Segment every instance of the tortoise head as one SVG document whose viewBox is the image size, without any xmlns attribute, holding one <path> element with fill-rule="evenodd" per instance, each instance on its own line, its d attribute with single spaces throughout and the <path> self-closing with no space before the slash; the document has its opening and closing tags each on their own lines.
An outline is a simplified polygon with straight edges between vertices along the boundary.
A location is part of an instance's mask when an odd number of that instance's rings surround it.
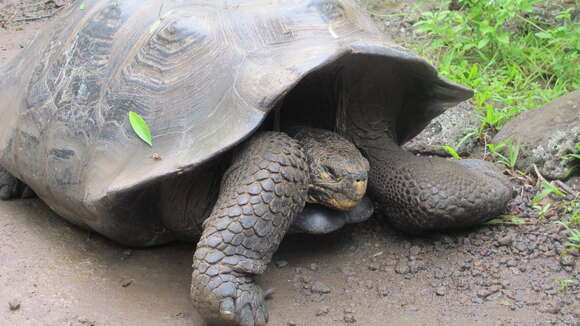
<svg viewBox="0 0 580 326">
<path fill-rule="evenodd" d="M 366 192 L 369 166 L 368 161 L 353 144 L 336 133 L 326 130 L 302 127 L 295 129 L 294 138 L 300 142 L 306 155 L 310 172 L 310 181 L 307 202 L 321 204 L 339 210 L 349 210 L 358 205 Z"/>
</svg>

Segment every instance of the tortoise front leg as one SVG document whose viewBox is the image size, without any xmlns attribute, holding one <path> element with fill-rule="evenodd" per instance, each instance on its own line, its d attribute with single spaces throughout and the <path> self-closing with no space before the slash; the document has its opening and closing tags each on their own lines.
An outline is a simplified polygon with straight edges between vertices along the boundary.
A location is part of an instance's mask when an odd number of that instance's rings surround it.
<svg viewBox="0 0 580 326">
<path fill-rule="evenodd" d="M 268 319 L 268 315 L 261 288 L 254 283 L 254 275 L 263 273 L 296 215 L 304 208 L 308 183 L 308 169 L 305 157 L 297 142 L 283 133 L 268 132 L 256 135 L 241 147 L 234 159 L 232 165 L 224 175 L 218 200 L 210 216 L 204 223 L 204 230 L 193 259 L 193 273 L 191 294 L 194 304 L 202 316 L 210 323 L 216 323 L 220 325 L 265 325 Z"/>
</svg>

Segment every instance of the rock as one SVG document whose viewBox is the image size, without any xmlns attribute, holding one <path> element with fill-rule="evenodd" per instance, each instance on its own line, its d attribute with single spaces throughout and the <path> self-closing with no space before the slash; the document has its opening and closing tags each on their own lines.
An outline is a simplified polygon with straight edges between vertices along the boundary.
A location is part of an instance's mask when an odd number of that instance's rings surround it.
<svg viewBox="0 0 580 326">
<path fill-rule="evenodd" d="M 509 259 L 507 263 L 507 266 L 510 267 L 515 267 L 519 264 L 518 263 L 515 259 Z"/>
<path fill-rule="evenodd" d="M 380 297 L 386 297 L 390 295 L 390 291 L 387 287 L 383 286 L 379 286 L 377 289 L 377 292 Z"/>
<path fill-rule="evenodd" d="M 283 268 L 287 266 L 288 266 L 288 262 L 284 260 L 278 260 L 276 261 L 275 262 L 275 266 L 278 268 Z"/>
<path fill-rule="evenodd" d="M 315 281 L 313 284 L 311 289 L 313 293 L 327 294 L 331 292 L 331 289 L 325 284 L 319 281 Z"/>
<path fill-rule="evenodd" d="M 319 308 L 317 312 L 316 311 L 316 316 L 323 316 L 328 314 L 330 310 L 329 307 L 325 306 L 324 306 L 320 308 Z"/>
<path fill-rule="evenodd" d="M 343 318 L 344 322 L 347 323 L 355 323 L 356 321 L 355 316 L 350 313 L 345 313 L 344 317 Z"/>
<path fill-rule="evenodd" d="M 417 257 L 420 253 L 421 250 L 419 246 L 412 246 L 409 250 L 409 256 L 412 257 Z"/>
<path fill-rule="evenodd" d="M 133 282 L 133 280 L 131 279 L 126 279 L 121 281 L 121 286 L 127 288 L 125 287 L 129 287 Z"/>
<path fill-rule="evenodd" d="M 287 324 L 287 326 L 297 326 L 297 323 L 294 321 L 288 321 Z"/>
<path fill-rule="evenodd" d="M 559 98 L 541 107 L 522 113 L 518 116 L 504 125 L 501 131 L 494 137 L 492 142 L 496 145 L 510 140 L 512 144 L 520 144 L 520 155 L 515 166 L 522 171 L 531 171 L 535 163 L 543 176 L 550 179 L 563 179 L 567 177 L 571 168 L 572 160 L 562 158 L 563 155 L 576 152 L 575 144 L 580 142 L 580 91 L 576 91 Z"/>
<path fill-rule="evenodd" d="M 368 267 L 369 270 L 372 271 L 377 271 L 379 269 L 378 265 L 374 264 L 369 264 Z"/>
<path fill-rule="evenodd" d="M 501 288 L 501 286 L 493 286 L 487 289 L 482 289 L 477 292 L 477 295 L 478 297 L 483 299 L 488 297 L 498 292 Z"/>
<path fill-rule="evenodd" d="M 505 236 L 498 239 L 498 244 L 502 246 L 511 246 L 514 240 L 514 236 L 513 234 L 509 234 Z"/>
<path fill-rule="evenodd" d="M 437 296 L 443 296 L 447 294 L 447 289 L 445 288 L 447 287 L 441 286 L 437 288 L 435 292 Z"/>
<path fill-rule="evenodd" d="M 542 305 L 539 310 L 540 312 L 553 314 L 557 314 L 561 311 L 562 307 L 560 303 L 554 301 L 552 302 L 547 302 Z"/>
<path fill-rule="evenodd" d="M 403 259 L 401 259 L 397 264 L 395 267 L 395 272 L 399 274 L 406 274 L 410 272 L 410 269 L 407 261 Z"/>
<path fill-rule="evenodd" d="M 568 255 L 565 255 L 560 258 L 560 264 L 564 266 L 574 266 L 575 264 L 575 257 L 570 254 L 566 254 Z"/>
<path fill-rule="evenodd" d="M 443 145 L 451 146 L 455 148 L 459 155 L 469 155 L 473 149 L 477 141 L 476 137 L 471 137 L 459 144 L 466 135 L 479 127 L 480 121 L 474 108 L 469 102 L 463 102 L 449 109 L 433 120 L 430 123 L 423 131 L 404 145 L 404 149 L 416 154 L 446 156 L 451 156 L 447 151 L 439 147 Z"/>
<path fill-rule="evenodd" d="M 13 311 L 19 310 L 21 306 L 21 302 L 19 300 L 15 299 L 10 301 L 9 301 L 8 305 L 10 310 Z"/>
<path fill-rule="evenodd" d="M 419 271 L 425 269 L 425 265 L 423 262 L 415 260 L 411 260 L 408 264 L 409 271 L 411 274 L 415 274 Z"/>
</svg>

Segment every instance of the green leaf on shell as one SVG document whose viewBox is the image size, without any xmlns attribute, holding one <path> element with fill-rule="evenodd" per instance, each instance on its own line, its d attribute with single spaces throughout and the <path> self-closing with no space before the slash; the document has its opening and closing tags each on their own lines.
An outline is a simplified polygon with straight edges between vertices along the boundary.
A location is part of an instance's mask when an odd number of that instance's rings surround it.
<svg viewBox="0 0 580 326">
<path fill-rule="evenodd" d="M 152 146 L 152 139 L 151 132 L 149 127 L 145 121 L 140 115 L 132 111 L 128 113 L 131 126 L 137 135 L 145 142 L 150 146 Z"/>
<path fill-rule="evenodd" d="M 81 3 L 79 7 L 80 10 L 84 10 L 86 7 L 84 3 Z"/>
</svg>

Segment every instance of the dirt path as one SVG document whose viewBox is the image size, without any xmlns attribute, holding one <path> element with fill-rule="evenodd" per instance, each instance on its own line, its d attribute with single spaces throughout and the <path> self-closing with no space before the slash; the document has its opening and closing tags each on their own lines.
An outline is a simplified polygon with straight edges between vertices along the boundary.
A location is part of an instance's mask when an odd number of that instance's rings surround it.
<svg viewBox="0 0 580 326">
<path fill-rule="evenodd" d="M 258 282 L 265 288 L 276 288 L 273 299 L 269 301 L 271 326 L 307 325 L 327 326 L 348 324 L 371 326 L 398 325 L 580 325 L 580 259 L 572 254 L 560 258 L 565 240 L 562 229 L 552 222 L 559 217 L 540 221 L 532 216 L 525 216 L 528 211 L 521 205 L 529 194 L 525 193 L 513 205 L 530 224 L 511 226 L 488 226 L 458 234 L 438 234 L 425 238 L 407 238 L 383 225 L 378 217 L 326 237 L 290 236 L 284 241 L 273 265 Z M 131 250 L 117 245 L 97 235 L 73 227 L 54 214 L 41 202 L 34 200 L 0 202 L 0 325 L 74 325 L 203 325 L 188 301 L 193 245 L 180 244 L 144 250 Z M 42 21 L 0 29 L 0 65 L 21 50 L 46 23 Z"/>
</svg>

